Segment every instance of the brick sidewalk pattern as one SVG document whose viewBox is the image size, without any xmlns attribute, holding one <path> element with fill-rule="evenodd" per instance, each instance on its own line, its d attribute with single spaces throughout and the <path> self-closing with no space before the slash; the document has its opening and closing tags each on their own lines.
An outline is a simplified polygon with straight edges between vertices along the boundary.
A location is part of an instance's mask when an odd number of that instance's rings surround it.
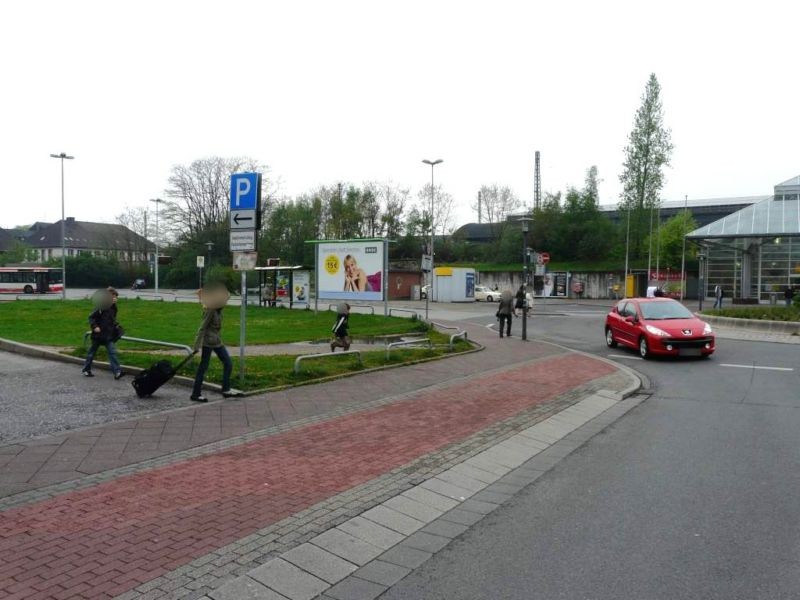
<svg viewBox="0 0 800 600">
<path fill-rule="evenodd" d="M 572 354 L 546 358 L 528 365 L 431 392 L 423 392 L 393 404 L 340 417 L 251 442 L 223 452 L 124 477 L 80 491 L 0 513 L 0 592 L 7 598 L 111 598 L 339 492 L 351 488 L 591 380 L 613 373 L 614 366 L 585 356 Z"/>
</svg>

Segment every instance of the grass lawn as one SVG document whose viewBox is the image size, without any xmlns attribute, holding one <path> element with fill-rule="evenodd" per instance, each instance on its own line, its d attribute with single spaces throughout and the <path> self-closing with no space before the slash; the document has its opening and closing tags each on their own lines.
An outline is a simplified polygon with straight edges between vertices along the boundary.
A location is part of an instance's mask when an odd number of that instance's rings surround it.
<svg viewBox="0 0 800 600">
<path fill-rule="evenodd" d="M 61 301 L 26 301 L 0 302 L 0 337 L 30 344 L 53 346 L 81 346 L 84 332 L 89 331 L 88 316 L 93 310 L 89 300 Z M 120 299 L 118 303 L 118 319 L 129 336 L 192 345 L 201 320 L 202 310 L 198 303 L 158 302 L 136 299 Z M 256 345 L 302 341 L 328 338 L 335 319 L 335 312 L 329 311 L 293 310 L 250 306 L 247 310 L 247 343 Z M 352 313 L 350 317 L 350 331 L 357 337 L 425 331 L 424 323 L 406 318 Z M 239 346 L 240 307 L 230 306 L 223 311 L 223 338 L 226 345 Z"/>
<path fill-rule="evenodd" d="M 702 313 L 710 315 L 737 318 L 780 321 L 800 321 L 800 306 L 796 304 L 790 307 L 782 306 L 746 306 L 717 309 L 704 309 Z"/>
<path fill-rule="evenodd" d="M 442 346 L 448 342 L 450 335 L 428 330 L 420 320 L 353 313 L 350 317 L 350 332 L 356 338 L 389 334 L 426 333 L 438 347 L 431 349 L 394 349 L 387 362 L 382 344 L 376 344 L 375 351 L 362 352 L 363 366 L 359 366 L 354 355 L 346 355 L 338 358 L 304 361 L 300 375 L 293 374 L 294 355 L 247 356 L 245 366 L 246 376 L 243 386 L 238 383 L 238 356 L 232 356 L 234 363 L 234 386 L 249 390 L 299 383 L 385 365 L 399 364 L 446 354 L 450 351 Z M 30 344 L 71 348 L 67 353 L 84 357 L 83 336 L 89 328 L 87 318 L 93 308 L 88 300 L 72 301 L 17 301 L 0 303 L 0 337 Z M 203 312 L 198 304 L 120 299 L 118 317 L 128 336 L 192 345 Z M 336 314 L 328 311 L 293 310 L 252 306 L 247 311 L 247 344 L 255 345 L 329 339 Z M 162 358 L 178 363 L 179 357 L 152 354 L 148 346 L 122 341 L 118 344 L 121 364 L 145 367 Z M 225 308 L 223 322 L 223 338 L 227 346 L 239 346 L 239 306 Z M 218 359 L 213 355 L 206 381 L 221 383 L 222 370 Z M 179 372 L 192 377 L 200 359 L 196 357 Z M 468 350 L 472 345 L 458 339 L 455 352 Z M 105 349 L 101 347 L 96 360 L 107 361 Z M 328 347 L 322 344 L 319 351 L 324 352 Z"/>
</svg>

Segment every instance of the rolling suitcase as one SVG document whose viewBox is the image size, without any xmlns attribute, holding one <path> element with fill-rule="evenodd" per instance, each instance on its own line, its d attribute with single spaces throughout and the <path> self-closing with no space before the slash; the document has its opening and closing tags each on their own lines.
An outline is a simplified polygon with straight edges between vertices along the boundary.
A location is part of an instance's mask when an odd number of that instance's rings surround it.
<svg viewBox="0 0 800 600">
<path fill-rule="evenodd" d="M 150 396 L 173 377 L 177 371 L 190 361 L 194 355 L 193 353 L 180 362 L 177 366 L 173 367 L 169 361 L 165 360 L 160 360 L 136 375 L 132 381 L 132 384 L 139 398 Z"/>
</svg>

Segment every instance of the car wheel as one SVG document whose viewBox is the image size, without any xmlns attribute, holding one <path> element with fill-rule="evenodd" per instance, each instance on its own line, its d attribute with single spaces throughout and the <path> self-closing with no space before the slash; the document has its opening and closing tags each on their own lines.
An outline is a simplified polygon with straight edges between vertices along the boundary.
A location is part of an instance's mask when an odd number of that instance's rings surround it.
<svg viewBox="0 0 800 600">
<path fill-rule="evenodd" d="M 33 289 L 32 286 L 28 285 L 25 285 L 23 289 L 24 293 L 27 294 L 31 294 L 33 293 Z"/>
<path fill-rule="evenodd" d="M 487 302 L 493 302 L 493 297 L 490 295 L 486 297 Z"/>
<path fill-rule="evenodd" d="M 639 353 L 642 359 L 646 359 L 650 358 L 650 353 L 648 343 L 646 337 L 642 336 L 639 341 Z"/>
<path fill-rule="evenodd" d="M 618 345 L 616 340 L 614 339 L 612 329 L 607 326 L 605 335 L 606 339 L 607 346 L 610 348 L 614 348 Z"/>
</svg>

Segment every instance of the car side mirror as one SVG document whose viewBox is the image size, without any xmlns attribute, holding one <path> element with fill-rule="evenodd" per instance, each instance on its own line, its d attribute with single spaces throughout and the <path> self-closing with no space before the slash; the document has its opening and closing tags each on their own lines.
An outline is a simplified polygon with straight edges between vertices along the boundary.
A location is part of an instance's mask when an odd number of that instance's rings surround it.
<svg viewBox="0 0 800 600">
<path fill-rule="evenodd" d="M 632 316 L 626 316 L 625 319 L 626 322 L 631 323 L 635 323 L 636 321 L 636 317 Z"/>
</svg>

